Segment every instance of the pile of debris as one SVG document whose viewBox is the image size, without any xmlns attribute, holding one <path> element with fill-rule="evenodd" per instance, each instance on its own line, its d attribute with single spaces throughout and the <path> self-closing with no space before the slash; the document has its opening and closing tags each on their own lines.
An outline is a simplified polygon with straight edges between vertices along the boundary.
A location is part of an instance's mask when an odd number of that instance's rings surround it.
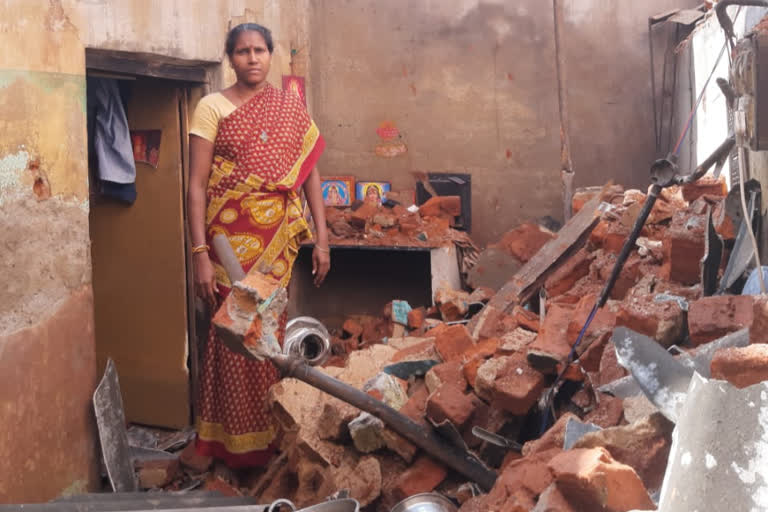
<svg viewBox="0 0 768 512">
<path fill-rule="evenodd" d="M 398 247 L 438 247 L 450 244 L 456 235 L 452 228 L 456 218 L 461 215 L 461 202 L 459 196 L 434 196 L 419 207 L 414 206 L 406 207 L 407 200 L 403 203 L 399 202 L 400 194 L 389 193 L 383 205 L 357 201 L 349 208 L 326 207 L 326 216 L 329 229 L 329 242 L 332 244 Z M 402 196 L 407 199 L 408 193 Z"/>
<path fill-rule="evenodd" d="M 495 484 L 483 489 L 454 469 L 445 467 L 377 418 L 298 380 L 287 377 L 270 390 L 270 403 L 284 433 L 280 456 L 258 480 L 229 491 L 251 495 L 261 504 L 286 497 L 299 506 L 313 505 L 344 489 L 366 510 L 386 512 L 405 497 L 434 490 L 452 499 L 465 511 L 655 510 L 662 484 L 685 488 L 666 466 L 691 464 L 672 432 L 686 423 L 694 405 L 685 397 L 700 379 L 724 379 L 741 388 L 768 378 L 767 351 L 755 343 L 768 342 L 768 301 L 765 296 L 711 295 L 728 264 L 741 217 L 722 181 L 705 179 L 694 184 L 666 189 L 654 206 L 637 245 L 620 274 L 607 305 L 597 313 L 569 365 L 572 346 L 581 331 L 646 198 L 642 192 L 613 186 L 579 191 L 574 198 L 575 217 L 555 233 L 530 222 L 515 229 L 486 251 L 501 251 L 515 261 L 519 270 L 474 291 L 442 289 L 435 294 L 433 306 L 416 308 L 396 299 L 386 306 L 381 317 L 350 317 L 332 339 L 333 355 L 322 371 L 388 405 L 427 431 L 435 430 L 458 452 L 471 454 L 497 473 Z M 554 393 L 549 391 L 559 373 L 566 379 Z M 223 485 L 224 480 L 211 478 L 205 486 Z M 714 467 L 708 458 L 700 466 Z"/>
<path fill-rule="evenodd" d="M 672 444 L 673 418 L 641 392 L 642 385 L 627 397 L 609 385 L 633 380 L 624 366 L 637 365 L 628 354 L 620 363 L 612 335 L 620 325 L 653 339 L 663 353 L 672 346 L 682 354 L 753 324 L 753 297 L 725 295 L 704 297 L 702 283 L 710 222 L 727 252 L 733 245 L 739 218 L 729 206 L 723 181 L 705 180 L 680 188 L 666 189 L 652 211 L 637 248 L 624 267 L 607 305 L 597 314 L 579 348 L 577 360 L 565 371 L 566 380 L 552 406 L 557 421 L 540 436 L 550 412 L 539 410 L 540 399 L 563 367 L 646 197 L 641 191 L 613 187 L 580 191 L 574 199 L 574 211 L 587 209 L 575 234 L 568 223 L 557 235 L 527 224 L 494 246 L 515 255 L 523 267 L 502 289 L 477 288 L 473 292 L 442 290 L 435 295 L 435 307 L 414 309 L 398 300 L 388 305 L 382 318 L 350 318 L 334 341 L 336 358 L 324 370 L 330 375 L 377 398 L 427 429 L 436 428 L 460 448 L 472 452 L 500 475 L 487 494 L 455 472 L 445 468 L 373 416 L 294 379 L 286 379 L 272 389 L 271 402 L 285 432 L 284 456 L 260 495 L 261 502 L 287 496 L 300 505 L 314 504 L 338 489 L 347 489 L 368 510 L 387 510 L 406 496 L 436 490 L 462 504 L 461 510 L 648 510 L 656 507 L 649 496 L 660 489 Z M 743 369 L 741 353 L 715 355 L 719 378 L 729 378 Z M 521 284 L 530 272 L 544 293 L 541 300 Z M 567 432 L 591 431 L 564 448 Z M 716 274 L 722 274 L 727 256 L 717 260 Z M 533 268 L 550 258 L 554 261 L 545 269 Z M 519 293 L 513 297 L 508 290 L 511 282 Z M 513 450 L 516 441 L 524 443 L 520 452 Z"/>
</svg>

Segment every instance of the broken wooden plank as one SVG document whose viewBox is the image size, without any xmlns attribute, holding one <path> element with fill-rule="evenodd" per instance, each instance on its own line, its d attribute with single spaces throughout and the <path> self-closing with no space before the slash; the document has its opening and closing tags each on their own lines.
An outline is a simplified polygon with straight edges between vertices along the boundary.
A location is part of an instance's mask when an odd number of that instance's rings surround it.
<svg viewBox="0 0 768 512">
<path fill-rule="evenodd" d="M 575 215 L 565 225 L 558 233 L 556 238 L 548 242 L 540 249 L 490 301 L 489 305 L 500 311 L 509 311 L 515 306 L 528 300 L 531 296 L 557 268 L 584 245 L 592 231 L 599 221 L 600 215 L 599 207 L 609 186 L 606 186 Z"/>
</svg>

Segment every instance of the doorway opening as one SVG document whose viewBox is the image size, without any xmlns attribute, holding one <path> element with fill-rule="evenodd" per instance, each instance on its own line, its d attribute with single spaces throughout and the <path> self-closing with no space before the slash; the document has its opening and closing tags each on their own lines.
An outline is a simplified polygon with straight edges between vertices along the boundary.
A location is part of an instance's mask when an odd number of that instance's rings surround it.
<svg viewBox="0 0 768 512">
<path fill-rule="evenodd" d="M 89 166 L 91 174 L 90 229 L 98 371 L 102 371 L 109 357 L 114 360 L 119 374 L 126 416 L 129 422 L 176 429 L 186 428 L 191 423 L 197 382 L 198 342 L 194 296 L 191 285 L 191 269 L 187 236 L 185 199 L 188 176 L 188 148 L 187 127 L 189 106 L 205 92 L 209 63 L 187 62 L 158 56 L 87 49 Z M 118 137 L 128 148 L 127 159 L 133 158 L 135 170 L 134 183 L 114 182 L 115 169 L 120 163 L 100 149 L 105 143 L 118 145 Z M 112 94 L 110 107 L 105 107 L 104 92 L 107 88 Z M 105 122 L 118 124 L 104 128 Z"/>
</svg>

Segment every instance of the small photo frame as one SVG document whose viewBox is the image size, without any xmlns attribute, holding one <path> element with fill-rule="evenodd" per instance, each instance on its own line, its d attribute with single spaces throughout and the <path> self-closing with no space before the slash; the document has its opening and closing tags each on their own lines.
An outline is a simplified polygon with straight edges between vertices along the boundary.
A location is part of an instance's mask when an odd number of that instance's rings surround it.
<svg viewBox="0 0 768 512">
<path fill-rule="evenodd" d="M 391 189 L 391 185 L 389 182 L 371 181 L 362 181 L 356 183 L 356 199 L 368 203 L 372 203 L 381 206 L 382 202 L 386 199 L 386 195 Z"/>
<path fill-rule="evenodd" d="M 321 186 L 324 204 L 327 206 L 351 206 L 355 187 L 355 178 L 352 176 L 330 176 L 322 178 Z"/>
<path fill-rule="evenodd" d="M 134 157 L 135 162 L 139 162 L 148 164 L 157 169 L 158 164 L 160 145 L 162 134 L 162 130 L 132 130 L 130 134 Z"/>
</svg>

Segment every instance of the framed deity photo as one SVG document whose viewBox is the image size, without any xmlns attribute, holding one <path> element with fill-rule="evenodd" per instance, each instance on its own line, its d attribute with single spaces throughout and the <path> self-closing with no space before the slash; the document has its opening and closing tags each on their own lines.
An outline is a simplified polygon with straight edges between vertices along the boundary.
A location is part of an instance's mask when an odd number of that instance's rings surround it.
<svg viewBox="0 0 768 512">
<path fill-rule="evenodd" d="M 322 178 L 321 186 L 324 203 L 327 206 L 350 206 L 352 202 L 353 198 L 355 183 L 355 178 L 352 176 L 331 176 Z"/>
<path fill-rule="evenodd" d="M 386 195 L 391 189 L 391 185 L 389 182 L 371 181 L 363 181 L 356 184 L 356 199 L 361 201 L 375 204 L 379 206 L 385 201 Z"/>
</svg>

